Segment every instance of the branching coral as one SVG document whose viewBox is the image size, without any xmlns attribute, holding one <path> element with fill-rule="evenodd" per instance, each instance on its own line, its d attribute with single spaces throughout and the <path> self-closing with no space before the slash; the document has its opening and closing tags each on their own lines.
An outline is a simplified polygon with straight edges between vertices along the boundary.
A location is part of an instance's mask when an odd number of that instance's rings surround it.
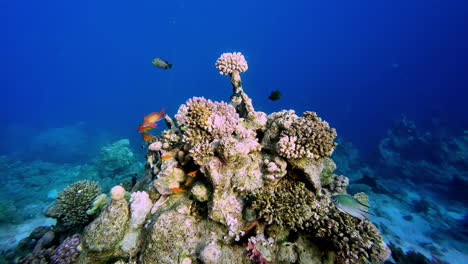
<svg viewBox="0 0 468 264">
<path fill-rule="evenodd" d="M 290 228 L 294 230 L 303 229 L 309 225 L 308 221 L 312 218 L 317 218 L 321 215 L 327 213 L 327 202 L 317 198 L 314 193 L 308 190 L 303 182 L 295 182 L 287 180 L 282 180 L 275 186 L 267 186 L 253 192 L 255 200 L 252 204 L 252 208 L 259 210 L 259 217 L 264 219 L 269 224 L 277 224 L 284 227 Z"/>
<path fill-rule="evenodd" d="M 337 144 L 333 141 L 337 134 L 334 128 L 330 128 L 329 124 L 318 117 L 315 112 L 304 112 L 303 116 L 295 120 L 288 129 L 281 131 L 279 140 L 276 146 L 277 153 L 281 156 L 290 159 L 297 159 L 305 157 L 314 159 L 318 159 L 330 156 Z"/>
<path fill-rule="evenodd" d="M 337 263 L 359 263 L 364 259 L 368 259 L 377 262 L 381 262 L 387 259 L 390 255 L 390 251 L 383 241 L 380 233 L 376 227 L 370 222 L 366 220 L 361 221 L 346 214 L 341 213 L 333 208 L 327 216 L 322 217 L 316 221 L 309 231 L 317 237 L 321 237 L 333 245 L 336 252 L 336 259 Z"/>
<path fill-rule="evenodd" d="M 194 145 L 194 146 L 189 152 L 191 156 L 196 164 L 201 165 L 208 163 L 210 159 L 212 159 L 214 155 L 214 146 L 207 142 L 202 142 Z"/>
<path fill-rule="evenodd" d="M 217 68 L 220 72 L 220 74 L 224 75 L 228 75 L 230 76 L 232 86 L 235 93 L 241 93 L 243 92 L 242 88 L 242 84 L 241 80 L 240 73 L 245 72 L 248 68 L 247 62 L 244 56 L 239 52 L 235 52 L 233 53 L 223 53 L 218 59 L 215 64 Z M 251 106 L 251 102 L 246 104 Z"/>
<path fill-rule="evenodd" d="M 349 184 L 349 180 L 346 176 L 340 175 L 333 175 L 332 181 L 331 182 L 329 186 L 329 188 L 332 192 L 337 193 L 341 193 L 345 192 Z"/>
<path fill-rule="evenodd" d="M 91 209 L 94 200 L 100 192 L 100 188 L 97 182 L 93 182 L 86 180 L 84 180 L 70 185 L 58 194 L 56 204 L 48 209 L 49 216 L 56 218 L 62 223 L 64 227 L 69 228 L 82 225 L 88 223 L 91 219 L 90 215 L 86 214 L 87 210 Z"/>
<path fill-rule="evenodd" d="M 201 97 L 193 97 L 186 102 L 186 104 L 181 106 L 176 116 L 176 120 L 184 132 L 183 137 L 183 142 L 193 145 L 199 142 L 209 142 L 214 139 L 219 139 L 227 136 L 231 136 L 236 129 L 239 118 L 234 107 L 224 102 L 214 102 Z"/>
<path fill-rule="evenodd" d="M 233 73 L 233 72 L 237 72 L 241 73 L 247 71 L 248 67 L 247 61 L 246 61 L 244 56 L 239 52 L 235 52 L 231 53 L 223 53 L 217 60 L 215 65 L 222 75 L 229 75 Z"/>
<path fill-rule="evenodd" d="M 260 218 L 265 220 L 267 224 L 275 224 L 295 230 L 301 230 L 312 235 L 317 239 L 322 239 L 331 244 L 336 252 L 338 263 L 359 263 L 363 258 L 382 261 L 388 257 L 389 253 L 388 249 L 384 243 L 380 234 L 376 227 L 368 221 L 360 221 L 338 211 L 331 203 L 328 197 L 324 196 L 315 196 L 311 191 L 306 188 L 304 183 L 295 181 L 283 180 L 275 186 L 269 186 L 253 192 L 255 200 L 252 204 L 252 208 L 259 210 L 259 214 Z"/>
</svg>

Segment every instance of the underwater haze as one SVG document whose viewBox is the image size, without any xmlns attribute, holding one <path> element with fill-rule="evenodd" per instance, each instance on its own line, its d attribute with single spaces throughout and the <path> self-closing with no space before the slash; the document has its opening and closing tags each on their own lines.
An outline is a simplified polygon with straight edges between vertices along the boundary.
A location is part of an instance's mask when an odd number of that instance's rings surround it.
<svg viewBox="0 0 468 264">
<path fill-rule="evenodd" d="M 331 157 L 336 164 L 335 174 L 349 178 L 348 194 L 366 192 L 373 215 L 369 219 L 377 226 L 393 253 L 387 263 L 468 263 L 468 111 L 468 2 L 456 0 L 328 1 L 182 1 L 1 1 L 0 6 L 1 35 L 0 50 L 0 180 L 0 250 L 6 263 L 27 255 L 18 255 L 18 248 L 36 227 L 55 225 L 55 220 L 45 213 L 65 187 L 81 180 L 99 181 L 104 194 L 114 185 L 138 181 L 145 170 L 147 144 L 137 130 L 146 115 L 164 110 L 167 115 L 174 116 L 181 105 L 194 96 L 228 103 L 233 92 L 228 77 L 221 75 L 214 64 L 222 53 L 241 52 L 248 63 L 248 70 L 242 74 L 242 87 L 252 100 L 256 110 L 267 114 L 292 108 L 299 117 L 306 111 L 313 111 L 337 131 L 337 145 Z M 173 67 L 164 69 L 151 64 L 156 56 L 165 60 Z M 162 121 L 151 131 L 155 137 L 167 127 Z M 276 100 L 269 99 L 270 93 L 278 90 L 282 95 Z"/>
</svg>

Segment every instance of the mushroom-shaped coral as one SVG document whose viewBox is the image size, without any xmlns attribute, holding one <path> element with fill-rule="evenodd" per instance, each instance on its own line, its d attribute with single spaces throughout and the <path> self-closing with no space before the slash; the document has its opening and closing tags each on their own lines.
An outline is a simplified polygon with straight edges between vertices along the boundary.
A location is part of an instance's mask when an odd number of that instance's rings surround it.
<svg viewBox="0 0 468 264">
<path fill-rule="evenodd" d="M 240 73 L 247 71 L 248 67 L 247 61 L 246 61 L 244 56 L 239 52 L 235 52 L 231 53 L 223 53 L 217 60 L 215 65 L 222 75 L 231 75 L 231 84 L 233 85 L 235 92 L 239 92 L 238 89 L 242 86 L 241 83 Z"/>
<path fill-rule="evenodd" d="M 248 67 L 247 61 L 246 61 L 244 56 L 239 52 L 234 52 L 232 53 L 223 53 L 217 60 L 215 65 L 222 75 L 230 75 L 234 72 L 238 72 L 241 73 L 247 71 Z"/>
</svg>

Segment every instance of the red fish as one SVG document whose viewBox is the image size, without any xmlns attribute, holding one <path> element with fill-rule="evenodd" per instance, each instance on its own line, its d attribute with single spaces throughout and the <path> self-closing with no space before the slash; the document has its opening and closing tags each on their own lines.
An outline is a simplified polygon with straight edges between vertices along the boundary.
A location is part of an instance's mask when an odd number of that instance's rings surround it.
<svg viewBox="0 0 468 264">
<path fill-rule="evenodd" d="M 144 117 L 144 119 L 143 123 L 141 123 L 138 129 L 138 131 L 139 133 L 144 132 L 146 132 L 153 128 L 156 128 L 157 126 L 157 122 L 161 120 L 165 115 L 164 110 L 165 112 L 165 108 L 164 108 L 159 112 L 154 112 Z"/>
<path fill-rule="evenodd" d="M 184 186 L 188 186 L 193 182 L 194 178 L 192 177 L 188 178 L 187 179 L 184 183 Z"/>
<path fill-rule="evenodd" d="M 191 177 L 195 177 L 197 173 L 197 171 L 191 171 L 193 172 L 189 172 L 187 175 Z"/>
<path fill-rule="evenodd" d="M 164 155 L 166 156 L 162 156 L 161 158 L 163 161 L 173 157 L 174 156 L 168 155 Z"/>
<path fill-rule="evenodd" d="M 147 123 L 149 124 L 141 123 L 138 129 L 139 134 L 140 133 L 145 132 L 145 133 L 150 130 L 150 129 L 158 127 L 156 123 Z"/>
<path fill-rule="evenodd" d="M 186 191 L 186 190 L 179 188 L 171 188 L 171 192 L 172 191 L 177 194 L 180 193 L 182 193 Z"/>
<path fill-rule="evenodd" d="M 142 139 L 147 142 L 152 140 L 154 139 L 153 135 L 147 134 L 142 134 Z"/>
<path fill-rule="evenodd" d="M 164 110 L 165 112 L 165 108 L 164 108 L 159 112 L 155 112 L 151 113 L 144 117 L 144 122 L 145 124 L 150 123 L 154 123 L 160 121 L 165 115 Z"/>
</svg>

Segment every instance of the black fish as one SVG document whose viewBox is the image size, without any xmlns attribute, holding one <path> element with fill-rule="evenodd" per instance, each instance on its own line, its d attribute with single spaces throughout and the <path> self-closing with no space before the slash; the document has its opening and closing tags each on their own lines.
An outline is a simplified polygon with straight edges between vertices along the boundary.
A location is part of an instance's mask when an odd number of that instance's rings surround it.
<svg viewBox="0 0 468 264">
<path fill-rule="evenodd" d="M 281 92 L 278 90 L 274 90 L 276 91 L 272 91 L 268 98 L 269 99 L 273 101 L 275 101 L 281 98 Z"/>
</svg>

